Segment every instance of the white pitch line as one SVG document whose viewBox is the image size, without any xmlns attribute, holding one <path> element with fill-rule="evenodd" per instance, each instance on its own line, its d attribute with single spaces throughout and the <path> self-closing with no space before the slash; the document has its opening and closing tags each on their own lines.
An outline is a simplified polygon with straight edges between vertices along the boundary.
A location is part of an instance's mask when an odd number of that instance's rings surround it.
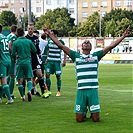
<svg viewBox="0 0 133 133">
<path fill-rule="evenodd" d="M 133 90 L 118 90 L 106 89 L 99 88 L 98 90 L 109 91 L 124 92 L 125 94 L 125 92 L 129 92 L 133 93 Z M 72 86 L 62 85 L 62 89 L 64 87 L 72 88 L 76 89 L 78 87 L 76 86 Z M 53 86 L 56 86 L 54 83 Z"/>
<path fill-rule="evenodd" d="M 133 94 L 133 90 L 117 90 L 105 89 L 99 89 L 102 90 L 111 91 L 124 92 L 132 92 Z"/>
</svg>

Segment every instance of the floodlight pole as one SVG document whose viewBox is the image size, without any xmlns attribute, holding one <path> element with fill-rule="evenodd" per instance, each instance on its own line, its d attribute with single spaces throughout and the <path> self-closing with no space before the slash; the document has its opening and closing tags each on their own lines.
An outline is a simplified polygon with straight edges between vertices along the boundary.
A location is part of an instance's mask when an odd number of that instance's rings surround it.
<svg viewBox="0 0 133 133">
<path fill-rule="evenodd" d="M 29 7 L 28 14 L 28 23 L 32 22 L 31 21 L 31 0 L 28 0 L 28 9 Z"/>
<path fill-rule="evenodd" d="M 101 27 L 101 23 L 102 15 L 101 9 L 103 6 L 101 4 L 99 11 L 99 37 L 103 36 L 101 34 L 101 29 L 102 31 Z"/>
</svg>

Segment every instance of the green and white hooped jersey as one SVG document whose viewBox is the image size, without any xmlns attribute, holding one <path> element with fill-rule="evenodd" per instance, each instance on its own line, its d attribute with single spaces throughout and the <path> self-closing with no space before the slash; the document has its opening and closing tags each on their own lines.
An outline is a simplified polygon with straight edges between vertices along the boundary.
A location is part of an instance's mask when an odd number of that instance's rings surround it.
<svg viewBox="0 0 133 133">
<path fill-rule="evenodd" d="M 80 54 L 77 52 L 71 50 L 70 52 L 70 56 L 74 63 L 76 71 L 77 83 L 78 86 L 77 89 L 86 89 L 97 88 L 99 87 L 98 82 L 98 63 L 103 56 L 103 52 L 102 50 L 97 52 L 95 52 L 92 54 L 87 55 L 81 54 Z"/>
<path fill-rule="evenodd" d="M 16 39 L 17 41 L 17 36 L 15 34 L 11 33 L 7 36 L 8 41 L 11 42 L 9 41 L 14 42 Z"/>
<path fill-rule="evenodd" d="M 48 40 L 48 46 L 47 44 L 48 48 L 48 51 L 49 49 L 47 60 L 50 61 L 54 61 L 61 62 L 61 51 L 62 51 L 52 40 Z M 59 40 L 64 46 L 65 44 L 62 40 Z"/>
</svg>

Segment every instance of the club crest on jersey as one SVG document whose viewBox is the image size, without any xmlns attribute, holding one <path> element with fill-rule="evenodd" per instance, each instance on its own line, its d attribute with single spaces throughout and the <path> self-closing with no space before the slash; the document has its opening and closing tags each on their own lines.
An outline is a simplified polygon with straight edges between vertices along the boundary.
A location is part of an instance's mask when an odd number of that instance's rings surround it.
<svg viewBox="0 0 133 133">
<path fill-rule="evenodd" d="M 96 60 L 95 57 L 89 57 L 87 58 L 76 58 L 76 62 L 80 62 L 78 63 L 85 62 L 92 62 Z"/>
<path fill-rule="evenodd" d="M 90 58 L 84 58 L 86 59 L 81 58 L 77 58 L 76 61 L 77 62 L 81 63 L 82 62 L 89 62 L 94 61 L 94 59 L 89 57 Z"/>
<path fill-rule="evenodd" d="M 86 62 L 94 60 L 91 58 L 86 58 L 84 61 Z"/>
</svg>

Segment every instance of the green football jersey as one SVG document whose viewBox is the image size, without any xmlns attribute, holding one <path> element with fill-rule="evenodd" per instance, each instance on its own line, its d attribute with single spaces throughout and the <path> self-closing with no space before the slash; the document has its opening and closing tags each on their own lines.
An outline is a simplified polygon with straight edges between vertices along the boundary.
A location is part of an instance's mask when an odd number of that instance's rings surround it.
<svg viewBox="0 0 133 133">
<path fill-rule="evenodd" d="M 54 61 L 61 62 L 61 54 L 62 50 L 50 39 L 49 41 L 48 39 L 48 45 L 47 43 L 46 49 L 49 49 L 48 50 L 48 55 L 47 60 L 50 61 Z M 60 39 L 59 41 L 64 45 L 65 45 L 64 41 Z M 47 47 L 48 47 L 49 48 L 47 48 Z"/>
<path fill-rule="evenodd" d="M 4 64 L 5 65 L 10 63 L 11 62 L 9 49 L 9 45 L 7 37 L 2 34 L 0 34 L 0 63 Z"/>
<path fill-rule="evenodd" d="M 103 56 L 103 52 L 102 50 L 100 51 L 94 52 L 93 54 L 83 55 L 85 54 L 80 54 L 77 52 L 71 50 L 70 53 L 70 57 L 73 61 L 75 66 L 76 72 L 76 76 L 78 84 L 78 88 L 76 89 L 84 89 L 97 88 L 99 87 L 98 82 L 98 63 Z"/>
<path fill-rule="evenodd" d="M 10 42 L 11 40 L 12 44 L 16 39 L 17 41 L 17 36 L 15 34 L 11 33 L 7 36 L 8 41 Z"/>
<path fill-rule="evenodd" d="M 36 51 L 37 51 L 35 46 L 32 41 L 28 39 L 25 37 L 20 37 L 15 41 L 13 42 L 12 49 L 12 54 L 11 54 L 14 59 L 15 59 L 17 53 L 17 63 L 18 65 L 23 64 L 31 63 L 31 52 L 36 53 Z"/>
</svg>

